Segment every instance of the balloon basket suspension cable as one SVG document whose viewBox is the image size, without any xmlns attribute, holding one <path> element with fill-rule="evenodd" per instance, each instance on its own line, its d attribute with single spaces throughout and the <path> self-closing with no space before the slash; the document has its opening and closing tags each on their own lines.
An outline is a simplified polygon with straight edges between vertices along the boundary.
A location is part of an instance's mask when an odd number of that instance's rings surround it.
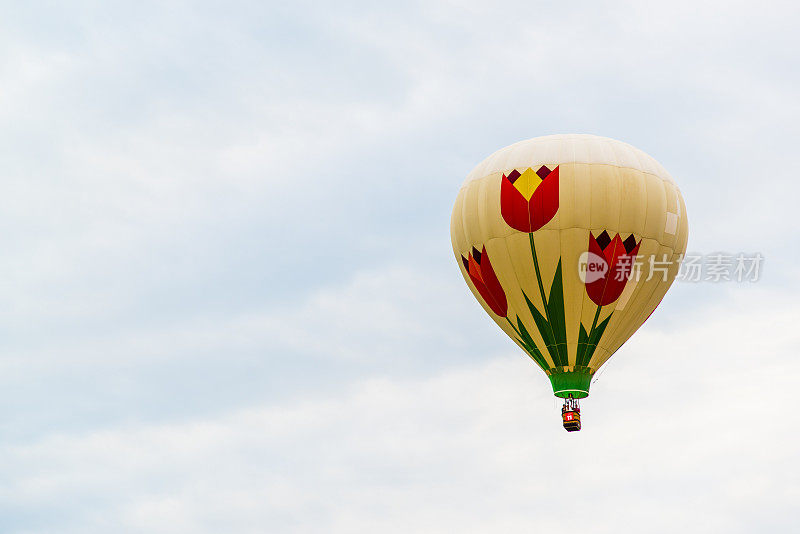
<svg viewBox="0 0 800 534">
<path fill-rule="evenodd" d="M 574 398 L 570 393 L 569 397 L 564 399 L 564 403 L 562 407 L 562 420 L 564 428 L 569 432 L 579 431 L 581 428 L 580 411 L 579 400 Z"/>
</svg>

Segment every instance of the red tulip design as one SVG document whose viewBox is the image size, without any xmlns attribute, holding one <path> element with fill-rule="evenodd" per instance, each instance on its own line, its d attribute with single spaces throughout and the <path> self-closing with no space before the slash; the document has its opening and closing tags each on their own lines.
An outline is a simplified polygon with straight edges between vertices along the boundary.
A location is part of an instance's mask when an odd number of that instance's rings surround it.
<svg viewBox="0 0 800 534">
<path fill-rule="evenodd" d="M 632 271 L 633 263 L 638 252 L 641 241 L 637 243 L 635 237 L 631 235 L 623 241 L 617 233 L 613 239 L 604 231 L 596 237 L 590 231 L 589 250 L 591 260 L 602 265 L 602 269 L 595 269 L 595 276 L 585 282 L 588 295 L 593 302 L 599 306 L 607 305 L 617 300 L 622 293 Z"/>
<path fill-rule="evenodd" d="M 501 183 L 501 213 L 506 223 L 514 229 L 524 232 L 533 232 L 541 228 L 554 217 L 559 207 L 559 169 L 558 165 L 552 170 L 542 164 L 535 172 L 531 167 L 520 174 L 516 169 L 507 175 L 503 175 Z"/>
<path fill-rule="evenodd" d="M 500 317 L 506 317 L 508 310 L 507 300 L 504 291 L 495 274 L 484 246 L 480 252 L 474 247 L 468 257 L 461 256 L 465 268 L 477 290 L 491 310 Z"/>
</svg>

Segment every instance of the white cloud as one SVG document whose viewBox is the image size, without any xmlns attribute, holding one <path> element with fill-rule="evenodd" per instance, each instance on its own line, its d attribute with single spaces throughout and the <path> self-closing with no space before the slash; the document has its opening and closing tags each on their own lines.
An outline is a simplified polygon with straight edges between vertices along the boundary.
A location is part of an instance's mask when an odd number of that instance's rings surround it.
<svg viewBox="0 0 800 534">
<path fill-rule="evenodd" d="M 56 511 L 48 532 L 146 531 L 151 532 L 217 532 L 220 524 L 230 531 L 363 532 L 542 530 L 560 525 L 595 532 L 705 532 L 709 530 L 750 533 L 766 523 L 786 532 L 799 525 L 791 512 L 800 493 L 800 468 L 794 453 L 799 431 L 791 425 L 792 386 L 800 368 L 792 355 L 798 336 L 783 329 L 799 317 L 790 303 L 774 309 L 769 296 L 755 293 L 738 301 L 740 312 L 717 315 L 701 326 L 691 317 L 671 333 L 646 328 L 623 350 L 583 404 L 585 427 L 579 434 L 566 434 L 560 427 L 558 408 L 543 376 L 519 354 L 453 367 L 434 377 L 401 380 L 369 378 L 338 393 L 246 409 L 171 425 L 133 424 L 76 434 L 51 435 L 34 443 L 4 447 L 3 500 L 16 507 L 49 509 L 58 501 L 66 510 Z"/>
<path fill-rule="evenodd" d="M 466 349 L 463 337 L 453 326 L 468 324 L 491 332 L 491 327 L 483 321 L 482 311 L 462 285 L 455 264 L 448 274 L 455 275 L 442 280 L 441 275 L 402 265 L 375 270 L 358 270 L 338 286 L 320 289 L 301 299 L 235 313 L 220 314 L 212 309 L 184 315 L 178 322 L 134 324 L 107 332 L 82 333 L 64 338 L 56 352 L 46 339 L 32 352 L 30 344 L 15 353 L 7 354 L 1 363 L 7 369 L 34 365 L 47 367 L 148 364 L 173 360 L 196 360 L 199 354 L 214 355 L 226 354 L 225 361 L 230 361 L 231 354 L 259 354 L 276 362 L 285 357 L 309 357 L 334 360 L 349 360 L 365 363 L 394 359 L 406 352 L 405 358 L 420 364 L 420 354 L 434 343 L 454 349 Z"/>
</svg>

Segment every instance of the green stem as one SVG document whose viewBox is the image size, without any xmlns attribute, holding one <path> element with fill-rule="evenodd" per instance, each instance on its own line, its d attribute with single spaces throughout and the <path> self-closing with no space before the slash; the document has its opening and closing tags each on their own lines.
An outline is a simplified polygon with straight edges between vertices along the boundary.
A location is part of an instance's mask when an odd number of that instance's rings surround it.
<svg viewBox="0 0 800 534">
<path fill-rule="evenodd" d="M 540 292 L 545 313 L 551 334 L 551 338 L 555 343 L 556 339 L 552 326 L 552 322 L 544 289 L 536 252 L 533 232 L 529 232 L 529 237 L 536 276 L 538 285 Z M 559 348 L 556 344 L 554 349 L 555 353 L 558 357 L 553 359 L 556 366 L 566 365 L 561 363 Z"/>
</svg>

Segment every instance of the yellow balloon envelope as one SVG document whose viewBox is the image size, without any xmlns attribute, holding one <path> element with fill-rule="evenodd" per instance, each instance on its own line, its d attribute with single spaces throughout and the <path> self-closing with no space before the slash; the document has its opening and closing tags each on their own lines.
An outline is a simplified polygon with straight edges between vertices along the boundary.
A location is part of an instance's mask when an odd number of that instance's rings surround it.
<svg viewBox="0 0 800 534">
<path fill-rule="evenodd" d="M 588 395 L 592 376 L 653 312 L 676 277 L 688 240 L 688 223 L 684 201 L 673 179 L 654 158 L 625 143 L 597 136 L 576 134 L 546 136 L 523 141 L 497 151 L 477 166 L 468 176 L 458 193 L 451 219 L 451 244 L 466 282 L 487 313 L 549 376 L 556 397 L 580 399 Z"/>
</svg>

